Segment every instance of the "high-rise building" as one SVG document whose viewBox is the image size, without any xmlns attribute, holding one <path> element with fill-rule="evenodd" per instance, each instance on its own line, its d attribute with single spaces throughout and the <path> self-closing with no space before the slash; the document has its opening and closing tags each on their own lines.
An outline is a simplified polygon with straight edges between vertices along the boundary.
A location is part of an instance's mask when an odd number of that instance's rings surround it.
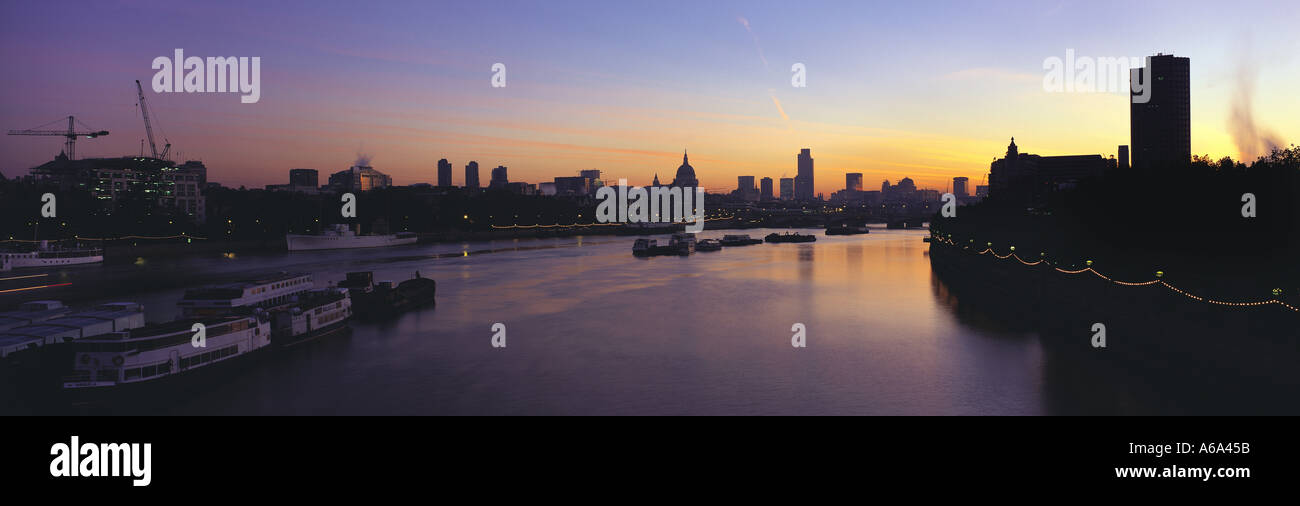
<svg viewBox="0 0 1300 506">
<path fill-rule="evenodd" d="M 470 161 L 465 168 L 465 187 L 471 189 L 476 189 L 480 187 L 479 178 L 479 168 L 476 161 Z"/>
<path fill-rule="evenodd" d="M 769 201 L 774 199 L 773 190 L 773 179 L 769 177 L 760 178 L 760 201 Z"/>
<path fill-rule="evenodd" d="M 441 187 L 452 187 L 452 165 L 446 158 L 438 160 L 437 173 L 437 185 Z"/>
<path fill-rule="evenodd" d="M 489 187 L 495 189 L 503 188 L 508 184 L 507 167 L 503 166 L 499 166 L 491 170 L 491 175 Z"/>
<path fill-rule="evenodd" d="M 289 173 L 289 183 L 291 186 L 316 189 L 319 185 L 319 174 L 317 170 L 313 169 L 306 169 L 300 168 L 298 169 L 291 169 Z"/>
<path fill-rule="evenodd" d="M 1117 165 L 1119 169 L 1128 169 L 1130 166 L 1130 162 L 1129 145 L 1120 145 L 1118 148 L 1118 158 Z"/>
<path fill-rule="evenodd" d="M 862 191 L 863 187 L 863 173 L 846 173 L 846 184 L 845 189 L 849 191 Z"/>
<path fill-rule="evenodd" d="M 780 178 L 779 184 L 780 200 L 793 200 L 795 197 L 795 178 Z"/>
<path fill-rule="evenodd" d="M 968 183 L 969 179 L 966 177 L 953 177 L 953 194 L 960 199 L 965 198 L 969 196 L 968 189 Z"/>
<path fill-rule="evenodd" d="M 797 158 L 797 174 L 795 180 L 795 189 L 794 194 L 796 200 L 813 200 L 815 195 L 814 188 L 814 161 L 811 155 L 809 147 L 802 149 Z"/>
<path fill-rule="evenodd" d="M 1130 116 L 1132 159 L 1132 166 L 1136 168 L 1152 168 L 1178 166 L 1188 163 L 1191 155 L 1190 138 L 1190 58 L 1159 54 L 1145 59 L 1151 82 L 1143 83 L 1144 95 L 1133 94 L 1130 103 Z M 1143 76 L 1142 69 L 1133 69 L 1136 75 Z M 1145 100 L 1145 103 L 1137 103 L 1132 100 Z"/>
<path fill-rule="evenodd" d="M 329 178 L 329 186 L 336 191 L 367 191 L 387 188 L 393 185 L 391 177 L 368 166 L 353 166 L 346 170 L 332 174 Z"/>
</svg>

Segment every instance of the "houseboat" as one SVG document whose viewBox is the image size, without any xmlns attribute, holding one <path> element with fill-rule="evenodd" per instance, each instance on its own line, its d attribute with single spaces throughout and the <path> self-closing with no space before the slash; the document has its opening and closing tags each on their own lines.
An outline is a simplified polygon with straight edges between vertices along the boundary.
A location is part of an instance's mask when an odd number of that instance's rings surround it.
<svg viewBox="0 0 1300 506">
<path fill-rule="evenodd" d="M 72 343 L 73 372 L 62 380 L 62 387 L 65 392 L 93 395 L 133 390 L 149 386 L 177 385 L 182 379 L 197 377 L 199 373 L 225 369 L 230 363 L 246 359 L 269 347 L 271 343 L 271 327 L 265 311 L 247 315 L 232 315 L 180 320 L 77 340 Z M 196 347 L 193 341 L 197 327 L 201 323 L 205 338 L 204 347 Z"/>
<path fill-rule="evenodd" d="M 746 234 L 730 234 L 724 236 L 720 242 L 723 246 L 728 247 L 744 246 L 758 244 L 760 244 L 764 241 L 760 239 L 755 239 Z"/>
<path fill-rule="evenodd" d="M 288 307 L 272 312 L 271 321 L 272 342 L 276 347 L 281 349 L 312 341 L 324 336 L 348 331 L 347 321 L 352 317 L 352 304 L 347 288 L 329 288 L 309 291 Z"/>
<path fill-rule="evenodd" d="M 787 233 L 783 234 L 777 233 L 773 233 L 765 236 L 765 241 L 769 243 L 804 243 L 816 241 L 816 236 L 796 233 Z"/>
<path fill-rule="evenodd" d="M 295 297 L 314 289 L 311 274 L 281 272 L 277 274 L 188 290 L 177 304 L 181 311 L 182 318 L 190 318 L 247 312 L 252 309 L 265 309 L 292 303 Z"/>
<path fill-rule="evenodd" d="M 434 280 L 422 277 L 417 271 L 414 278 L 403 281 L 395 286 L 391 281 L 374 282 L 373 272 L 350 272 L 338 286 L 347 290 L 354 314 L 360 319 L 371 320 L 390 317 L 415 308 L 436 303 L 436 284 Z"/>
</svg>

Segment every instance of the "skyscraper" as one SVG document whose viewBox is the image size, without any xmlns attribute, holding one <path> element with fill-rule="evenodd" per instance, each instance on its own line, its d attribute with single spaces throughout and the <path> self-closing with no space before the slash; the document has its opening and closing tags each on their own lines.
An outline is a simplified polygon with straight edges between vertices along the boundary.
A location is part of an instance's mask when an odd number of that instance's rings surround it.
<svg viewBox="0 0 1300 506">
<path fill-rule="evenodd" d="M 846 173 L 846 184 L 845 189 L 849 191 L 862 191 L 863 185 L 863 173 Z"/>
<path fill-rule="evenodd" d="M 1128 169 L 1130 165 L 1129 145 L 1120 145 L 1118 148 L 1118 156 L 1117 167 L 1120 169 Z"/>
<path fill-rule="evenodd" d="M 760 178 L 760 200 L 765 201 L 769 201 L 774 199 L 773 190 L 773 180 L 769 177 Z"/>
<path fill-rule="evenodd" d="M 780 178 L 779 184 L 780 200 L 793 200 L 795 197 L 795 178 Z"/>
<path fill-rule="evenodd" d="M 289 185 L 295 187 L 299 187 L 303 189 L 316 189 L 319 185 L 319 174 L 317 170 L 313 169 L 301 169 L 291 169 L 289 172 Z"/>
<path fill-rule="evenodd" d="M 1145 59 L 1151 82 L 1143 83 L 1146 103 L 1135 103 L 1130 99 L 1132 166 L 1136 168 L 1146 168 L 1176 166 L 1186 164 L 1190 159 L 1190 60 L 1186 57 L 1176 57 L 1172 55 L 1156 54 Z M 1133 69 L 1135 75 L 1142 76 L 1141 69 Z"/>
<path fill-rule="evenodd" d="M 495 189 L 504 188 L 508 184 L 507 167 L 503 166 L 499 166 L 496 168 L 492 169 L 490 179 L 489 187 Z"/>
<path fill-rule="evenodd" d="M 448 187 L 452 186 L 452 164 L 445 158 L 439 160 L 437 168 L 437 185 L 441 187 Z"/>
<path fill-rule="evenodd" d="M 966 177 L 953 177 L 953 194 L 960 199 L 965 198 L 969 196 L 968 189 L 968 183 L 969 179 Z"/>
<path fill-rule="evenodd" d="M 802 149 L 797 158 L 798 163 L 795 184 L 794 195 L 796 200 L 814 200 L 814 161 L 811 155 L 809 147 Z"/>
<path fill-rule="evenodd" d="M 478 165 L 476 161 L 470 161 L 465 168 L 465 187 L 467 188 L 476 189 L 480 187 Z"/>
</svg>

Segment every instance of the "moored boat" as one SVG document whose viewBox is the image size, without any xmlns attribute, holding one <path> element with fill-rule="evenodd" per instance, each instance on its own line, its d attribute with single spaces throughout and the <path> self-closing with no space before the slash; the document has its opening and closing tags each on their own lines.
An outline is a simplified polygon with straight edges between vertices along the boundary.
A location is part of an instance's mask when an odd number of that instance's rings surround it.
<svg viewBox="0 0 1300 506">
<path fill-rule="evenodd" d="M 395 286 L 391 281 L 374 282 L 372 271 L 347 273 L 345 280 L 339 283 L 339 287 L 347 289 L 351 301 L 353 314 L 359 319 L 370 320 L 391 317 L 414 308 L 436 303 L 436 284 L 434 280 L 422 277 L 418 271 L 414 278 L 403 281 Z"/>
<path fill-rule="evenodd" d="M 272 312 L 271 320 L 272 344 L 281 349 L 312 341 L 318 338 L 348 330 L 347 322 L 352 316 L 352 303 L 346 288 L 329 288 L 307 292 L 287 307 Z"/>
<path fill-rule="evenodd" d="M 715 239 L 703 239 L 697 243 L 695 247 L 696 251 L 705 252 L 720 251 L 723 247 L 721 242 Z"/>
<path fill-rule="evenodd" d="M 412 233 L 360 235 L 346 225 L 339 224 L 330 226 L 320 234 L 286 234 L 286 241 L 287 250 L 293 251 L 368 248 L 373 248 L 415 244 L 419 237 Z"/>
<path fill-rule="evenodd" d="M 796 233 L 787 233 L 783 234 L 777 233 L 773 233 L 765 236 L 765 241 L 769 243 L 803 243 L 816 241 L 816 236 Z"/>
<path fill-rule="evenodd" d="M 839 226 L 827 227 L 825 234 L 829 236 L 844 235 L 856 235 L 867 234 L 870 232 L 868 228 L 864 226 L 852 226 L 843 225 Z"/>
<path fill-rule="evenodd" d="M 29 268 L 43 268 L 102 263 L 104 259 L 102 248 L 83 247 L 78 244 L 71 247 L 52 245 L 47 241 L 41 241 L 34 251 L 0 251 L 0 270 L 7 270 Z"/>
<path fill-rule="evenodd" d="M 728 247 L 743 246 L 758 244 L 760 244 L 764 241 L 760 239 L 755 239 L 746 234 L 730 234 L 724 236 L 720 242 L 722 246 Z"/>
</svg>

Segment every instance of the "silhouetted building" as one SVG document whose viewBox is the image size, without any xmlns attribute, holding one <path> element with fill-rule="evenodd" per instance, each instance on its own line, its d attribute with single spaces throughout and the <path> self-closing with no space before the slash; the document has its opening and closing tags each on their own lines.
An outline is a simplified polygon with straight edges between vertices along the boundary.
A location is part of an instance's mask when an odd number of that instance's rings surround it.
<svg viewBox="0 0 1300 506">
<path fill-rule="evenodd" d="M 757 201 L 759 197 L 758 189 L 755 185 L 755 180 L 754 176 L 738 176 L 738 186 L 735 194 L 744 200 L 749 201 Z"/>
<path fill-rule="evenodd" d="M 579 176 L 575 177 L 554 177 L 555 196 L 587 196 L 592 192 L 591 185 L 591 179 Z"/>
<path fill-rule="evenodd" d="M 851 191 L 862 191 L 863 187 L 863 173 L 846 173 L 846 184 L 845 189 Z"/>
<path fill-rule="evenodd" d="M 780 178 L 779 184 L 780 186 L 780 199 L 786 201 L 795 199 L 795 178 Z"/>
<path fill-rule="evenodd" d="M 1042 156 L 1019 152 L 1013 137 L 1005 157 L 992 162 L 990 168 L 990 195 L 1000 199 L 1004 198 L 1027 205 L 1041 205 L 1050 192 L 1073 187 L 1082 180 L 1101 177 L 1110 163 L 1100 155 Z"/>
<path fill-rule="evenodd" d="M 687 154 L 684 150 L 683 159 L 683 164 L 677 170 L 676 175 L 670 186 L 679 187 L 698 187 L 699 183 L 693 168 L 688 162 Z"/>
<path fill-rule="evenodd" d="M 437 185 L 441 187 L 449 187 L 453 186 L 452 179 L 452 165 L 446 158 L 438 160 L 437 173 Z"/>
<path fill-rule="evenodd" d="M 983 198 L 988 195 L 989 185 L 976 185 L 976 191 L 975 196 L 978 198 Z"/>
<path fill-rule="evenodd" d="M 523 182 L 509 182 L 504 185 L 504 189 L 512 193 L 519 195 L 535 195 L 537 192 L 537 186 Z"/>
<path fill-rule="evenodd" d="M 32 168 L 30 172 L 33 179 L 46 184 L 55 184 L 62 190 L 89 190 L 92 197 L 108 208 L 124 198 L 140 199 L 152 206 L 172 208 L 194 217 L 196 222 L 203 223 L 206 219 L 205 198 L 201 192 L 206 184 L 206 167 L 199 161 L 189 161 L 179 165 L 172 161 L 145 157 L 87 158 L 71 160 L 61 152 L 53 161 Z"/>
<path fill-rule="evenodd" d="M 496 168 L 492 169 L 489 187 L 495 189 L 503 189 L 508 184 L 507 167 L 503 166 L 499 166 Z"/>
<path fill-rule="evenodd" d="M 344 192 L 367 191 L 392 187 L 391 177 L 368 166 L 354 166 L 349 169 L 332 174 L 329 178 L 329 185 L 332 190 Z"/>
<path fill-rule="evenodd" d="M 476 161 L 470 161 L 465 167 L 465 188 L 474 189 L 480 188 L 479 175 L 479 168 Z"/>
<path fill-rule="evenodd" d="M 797 174 L 795 180 L 795 190 L 794 192 L 796 200 L 813 200 L 814 196 L 814 161 L 811 155 L 809 147 L 802 149 L 797 158 Z"/>
<path fill-rule="evenodd" d="M 900 179 L 897 185 L 892 190 L 896 192 L 909 193 L 915 192 L 917 189 L 913 180 L 909 177 L 905 177 Z"/>
<path fill-rule="evenodd" d="M 968 197 L 968 183 L 969 179 L 966 177 L 953 177 L 953 194 L 960 199 Z"/>
<path fill-rule="evenodd" d="M 1157 54 L 1146 58 L 1146 64 L 1150 71 L 1151 83 L 1144 83 L 1147 103 L 1130 103 L 1132 166 L 1138 168 L 1180 166 L 1190 162 L 1190 60 L 1186 57 L 1176 57 L 1172 55 Z M 1135 75 L 1142 76 L 1140 69 L 1133 69 Z"/>
<path fill-rule="evenodd" d="M 1128 169 L 1130 166 L 1129 145 L 1120 145 L 1118 148 L 1118 155 L 1117 167 L 1120 169 Z"/>
<path fill-rule="evenodd" d="M 317 170 L 313 169 L 298 168 L 289 170 L 289 182 L 290 186 L 315 189 L 319 187 L 319 174 Z"/>
<path fill-rule="evenodd" d="M 770 201 L 774 199 L 773 190 L 773 180 L 769 177 L 760 178 L 760 201 Z"/>
</svg>

